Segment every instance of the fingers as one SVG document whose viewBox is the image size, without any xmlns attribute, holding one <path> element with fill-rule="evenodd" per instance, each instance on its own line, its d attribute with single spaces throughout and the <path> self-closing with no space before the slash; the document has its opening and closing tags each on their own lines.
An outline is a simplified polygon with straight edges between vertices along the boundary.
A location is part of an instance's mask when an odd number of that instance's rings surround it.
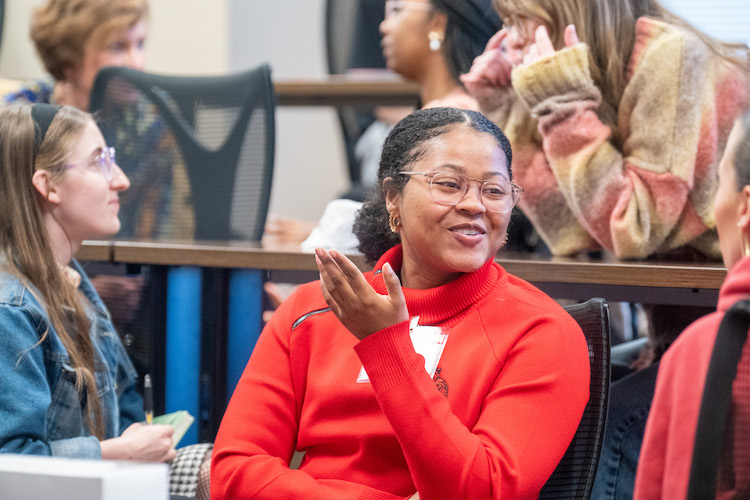
<svg viewBox="0 0 750 500">
<path fill-rule="evenodd" d="M 536 29 L 535 34 L 535 46 L 536 46 L 540 56 L 544 56 L 554 54 L 555 50 L 546 27 L 543 24 Z"/>
<path fill-rule="evenodd" d="M 508 30 L 505 28 L 503 28 L 490 38 L 485 47 L 485 52 L 497 49 L 501 47 L 503 40 L 508 36 Z"/>
<path fill-rule="evenodd" d="M 579 43 L 579 39 L 577 35 L 577 31 L 575 25 L 571 24 L 566 27 L 564 31 L 564 42 L 566 47 L 570 47 Z"/>
<path fill-rule="evenodd" d="M 536 43 L 530 45 L 528 52 L 524 55 L 523 64 L 527 65 L 533 63 L 541 58 L 541 54 L 538 47 Z"/>
<path fill-rule="evenodd" d="M 389 296 L 394 303 L 401 304 L 405 302 L 403 292 L 399 278 L 389 263 L 386 262 L 382 268 L 384 282 Z"/>
<path fill-rule="evenodd" d="M 345 301 L 352 301 L 365 287 L 369 288 L 363 275 L 359 269 L 346 257 L 341 253 L 334 250 L 327 251 L 319 247 L 316 251 L 316 260 L 321 276 L 321 283 L 325 286 L 324 297 L 329 304 L 333 308 L 326 295 L 336 304 L 340 304 Z"/>
</svg>

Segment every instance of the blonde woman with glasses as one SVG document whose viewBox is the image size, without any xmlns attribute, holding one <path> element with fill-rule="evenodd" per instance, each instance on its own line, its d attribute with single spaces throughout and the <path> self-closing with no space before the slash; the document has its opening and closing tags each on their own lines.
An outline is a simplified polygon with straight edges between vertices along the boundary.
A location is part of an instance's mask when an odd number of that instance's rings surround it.
<svg viewBox="0 0 750 500">
<path fill-rule="evenodd" d="M 173 429 L 166 425 L 142 425 L 145 416 L 140 395 L 136 392 L 136 372 L 111 322 L 110 315 L 74 256 L 84 239 L 109 238 L 119 230 L 119 194 L 129 187 L 129 180 L 115 162 L 115 150 L 108 147 L 91 116 L 71 106 L 59 107 L 46 104 L 24 105 L 16 104 L 0 109 L 0 376 L 4 382 L 0 397 L 0 453 L 168 462 L 177 454 L 171 447 Z"/>
</svg>

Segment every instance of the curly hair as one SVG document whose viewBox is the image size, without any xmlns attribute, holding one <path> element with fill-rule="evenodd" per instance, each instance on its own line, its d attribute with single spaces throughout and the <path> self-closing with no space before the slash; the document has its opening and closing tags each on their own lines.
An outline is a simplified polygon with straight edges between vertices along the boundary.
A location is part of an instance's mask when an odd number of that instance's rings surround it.
<svg viewBox="0 0 750 500">
<path fill-rule="evenodd" d="M 390 188 L 402 192 L 409 178 L 398 174 L 423 156 L 429 150 L 429 141 L 450 131 L 457 125 L 464 124 L 478 132 L 490 134 L 504 153 L 510 180 L 512 180 L 511 162 L 512 156 L 510 143 L 499 127 L 478 112 L 454 108 L 429 108 L 416 111 L 403 119 L 395 126 L 386 139 L 383 147 L 376 188 L 371 191 L 357 215 L 353 229 L 360 243 L 358 249 L 363 253 L 370 264 L 374 264 L 388 249 L 400 242 L 400 236 L 389 229 L 389 214 L 386 208 L 384 182 L 386 178 L 391 178 Z"/>
<path fill-rule="evenodd" d="M 97 46 L 105 44 L 107 36 L 114 32 L 131 28 L 140 21 L 148 17 L 148 0 L 48 0 L 45 4 L 34 11 L 30 32 L 30 36 L 36 47 L 37 52 L 46 70 L 58 81 L 65 80 L 65 71 L 69 68 L 75 68 L 82 63 L 85 45 L 92 40 Z"/>
</svg>

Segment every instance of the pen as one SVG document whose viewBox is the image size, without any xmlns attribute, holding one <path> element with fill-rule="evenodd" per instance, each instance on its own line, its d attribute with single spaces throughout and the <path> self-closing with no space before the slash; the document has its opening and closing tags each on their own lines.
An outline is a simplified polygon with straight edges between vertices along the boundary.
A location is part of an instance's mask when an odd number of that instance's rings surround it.
<svg viewBox="0 0 750 500">
<path fill-rule="evenodd" d="M 146 424 L 152 424 L 153 416 L 153 394 L 151 377 L 148 373 L 144 377 L 144 408 L 146 419 Z"/>
</svg>

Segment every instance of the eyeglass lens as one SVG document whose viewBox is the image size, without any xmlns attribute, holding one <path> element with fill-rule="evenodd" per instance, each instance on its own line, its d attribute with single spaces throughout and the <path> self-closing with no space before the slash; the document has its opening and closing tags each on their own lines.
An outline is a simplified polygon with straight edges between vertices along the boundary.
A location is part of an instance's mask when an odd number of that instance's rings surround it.
<svg viewBox="0 0 750 500">
<path fill-rule="evenodd" d="M 457 173 L 444 172 L 433 175 L 429 184 L 432 197 L 438 203 L 446 205 L 456 205 L 464 198 L 468 191 L 470 182 L 469 178 Z M 505 213 L 511 210 L 515 204 L 517 195 L 511 184 L 503 179 L 483 181 L 480 185 L 482 204 L 490 211 L 496 213 Z"/>
<path fill-rule="evenodd" d="M 115 163 L 115 151 L 114 147 L 109 147 L 102 150 L 101 155 L 96 160 L 99 164 L 101 168 L 104 177 L 106 181 L 110 182 L 112 179 L 113 166 Z"/>
</svg>

